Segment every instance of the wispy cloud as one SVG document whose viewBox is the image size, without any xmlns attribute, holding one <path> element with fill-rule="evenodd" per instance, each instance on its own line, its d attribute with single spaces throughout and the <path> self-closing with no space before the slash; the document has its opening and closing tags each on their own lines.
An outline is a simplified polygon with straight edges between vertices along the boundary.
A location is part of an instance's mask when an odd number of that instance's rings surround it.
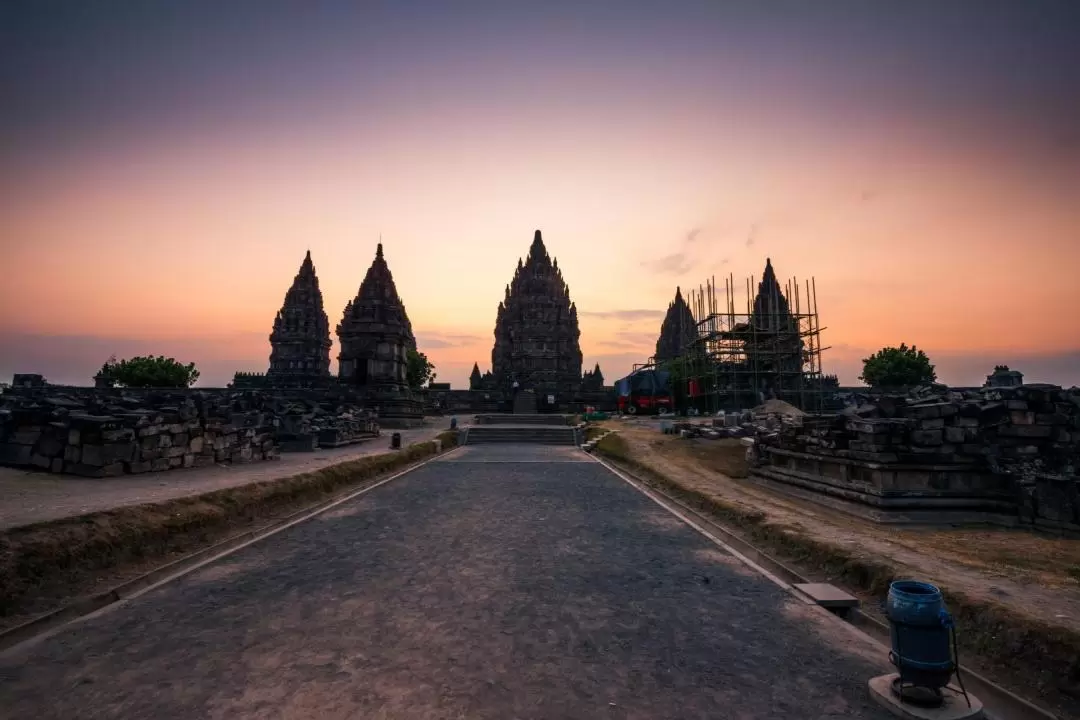
<svg viewBox="0 0 1080 720">
<path fill-rule="evenodd" d="M 642 266 L 650 269 L 657 274 L 668 275 L 682 275 L 693 269 L 702 255 L 702 250 L 697 246 L 705 234 L 705 228 L 697 225 L 685 233 L 677 251 L 654 260 L 641 262 Z"/>
<path fill-rule="evenodd" d="M 651 269 L 655 272 L 660 274 L 675 275 L 681 275 L 692 269 L 694 264 L 689 253 L 681 251 L 660 258 L 654 261 L 647 261 L 642 263 L 642 265 Z"/>
<path fill-rule="evenodd" d="M 579 315 L 589 317 L 594 317 L 599 319 L 629 321 L 662 320 L 665 314 L 665 310 L 643 309 L 627 309 L 623 310 L 597 311 L 579 311 Z"/>
<path fill-rule="evenodd" d="M 745 244 L 747 248 L 752 247 L 756 240 L 758 235 L 759 227 L 758 223 L 754 223 L 751 227 Z"/>
<path fill-rule="evenodd" d="M 455 347 L 467 347 L 479 344 L 485 341 L 483 337 L 471 334 L 449 333 L 427 330 L 416 332 L 417 344 L 419 348 L 441 349 Z"/>
</svg>

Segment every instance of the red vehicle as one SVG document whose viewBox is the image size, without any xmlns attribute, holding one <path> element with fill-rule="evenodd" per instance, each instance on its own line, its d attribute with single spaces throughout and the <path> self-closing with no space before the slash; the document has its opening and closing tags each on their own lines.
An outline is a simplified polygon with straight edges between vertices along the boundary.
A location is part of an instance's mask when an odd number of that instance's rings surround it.
<svg viewBox="0 0 1080 720">
<path fill-rule="evenodd" d="M 642 368 L 615 382 L 618 412 L 630 414 L 657 414 L 662 410 L 668 412 L 673 411 L 673 402 L 670 384 L 670 372 L 649 368 Z"/>
</svg>

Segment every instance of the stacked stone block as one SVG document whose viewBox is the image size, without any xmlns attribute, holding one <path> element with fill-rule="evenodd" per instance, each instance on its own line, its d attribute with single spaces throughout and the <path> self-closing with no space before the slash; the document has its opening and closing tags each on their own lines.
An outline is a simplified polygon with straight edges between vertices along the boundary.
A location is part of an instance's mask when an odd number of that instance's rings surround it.
<svg viewBox="0 0 1080 720">
<path fill-rule="evenodd" d="M 104 477 L 203 466 L 218 463 L 242 463 L 276 458 L 278 453 L 274 437 L 274 429 L 264 412 L 230 412 L 228 407 L 200 408 L 193 405 L 155 409 L 145 408 L 105 415 L 93 414 L 48 402 L 0 410 L 0 464 L 35 467 L 52 472 L 91 477 Z"/>
<path fill-rule="evenodd" d="M 757 440 L 762 450 L 756 457 L 768 462 L 768 447 L 871 464 L 875 468 L 933 466 L 944 488 L 952 479 L 971 478 L 974 471 L 987 478 L 1006 478 L 1014 490 L 1020 515 L 1042 523 L 1080 527 L 1080 389 L 1065 390 L 1054 385 L 1026 385 L 1009 388 L 990 388 L 969 392 L 954 392 L 939 386 L 919 389 L 904 395 L 878 395 L 865 397 L 860 405 L 838 415 L 787 418 L 779 430 L 761 428 Z M 980 485 L 990 488 L 999 483 L 989 482 Z M 972 485 L 968 479 L 956 484 Z"/>
</svg>

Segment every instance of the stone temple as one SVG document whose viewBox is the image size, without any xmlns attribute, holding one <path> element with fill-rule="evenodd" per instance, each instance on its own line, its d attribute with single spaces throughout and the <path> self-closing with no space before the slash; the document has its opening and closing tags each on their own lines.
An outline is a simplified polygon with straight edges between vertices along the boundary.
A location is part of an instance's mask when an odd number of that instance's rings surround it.
<svg viewBox="0 0 1080 720">
<path fill-rule="evenodd" d="M 339 380 L 344 383 L 394 393 L 406 390 L 407 350 L 416 350 L 416 344 L 409 319 L 383 254 L 381 242 L 377 248 L 375 259 L 369 268 L 355 298 L 346 305 L 342 320 L 337 327 L 339 342 Z"/>
<path fill-rule="evenodd" d="M 804 348 L 799 329 L 799 324 L 777 279 L 771 260 L 767 258 L 766 265 L 754 299 L 750 321 L 750 327 L 745 330 L 747 363 L 762 373 L 801 374 L 804 357 L 803 352 Z"/>
<path fill-rule="evenodd" d="M 337 329 L 339 351 L 337 378 L 331 374 L 329 325 L 311 256 L 307 254 L 275 319 L 271 340 L 270 368 L 266 374 L 237 372 L 230 387 L 239 389 L 286 389 L 293 392 L 289 396 L 336 406 L 347 404 L 359 405 L 378 413 L 380 423 L 387 427 L 414 425 L 422 419 L 423 403 L 407 382 L 407 352 L 417 349 L 412 327 L 379 243 L 375 255 L 354 299 L 348 302 Z"/>
<path fill-rule="evenodd" d="M 330 350 L 331 344 L 328 319 L 324 310 L 323 299 L 309 250 L 285 297 L 283 305 L 276 315 L 270 337 L 271 350 L 270 361 L 267 377 L 277 386 L 306 385 L 326 380 L 330 377 Z"/>
<path fill-rule="evenodd" d="M 490 388 L 515 397 L 525 392 L 535 396 L 536 411 L 564 410 L 578 398 L 582 383 L 582 354 L 579 343 L 580 335 L 577 311 L 556 260 L 549 256 L 541 235 L 537 229 L 526 260 L 520 262 L 497 310 Z M 475 368 L 474 383 L 479 369 Z"/>
<path fill-rule="evenodd" d="M 697 339 L 697 330 L 695 320 L 689 307 L 681 293 L 681 288 L 677 288 L 674 300 L 670 303 L 661 327 L 660 334 L 656 344 L 654 358 L 655 362 L 661 362 L 674 359 L 683 355 L 688 345 Z"/>
</svg>

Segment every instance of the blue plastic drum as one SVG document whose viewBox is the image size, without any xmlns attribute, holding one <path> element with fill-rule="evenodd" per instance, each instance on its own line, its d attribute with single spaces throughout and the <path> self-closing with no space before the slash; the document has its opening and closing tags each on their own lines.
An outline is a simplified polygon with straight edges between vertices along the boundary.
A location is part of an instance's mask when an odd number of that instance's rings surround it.
<svg viewBox="0 0 1080 720">
<path fill-rule="evenodd" d="M 897 668 L 904 682 L 935 689 L 946 686 L 956 668 L 950 645 L 950 634 L 952 619 L 945 607 L 941 591 L 935 585 L 902 579 L 891 584 L 886 605 L 886 612 L 891 628 L 892 651 L 890 659 Z"/>
</svg>

